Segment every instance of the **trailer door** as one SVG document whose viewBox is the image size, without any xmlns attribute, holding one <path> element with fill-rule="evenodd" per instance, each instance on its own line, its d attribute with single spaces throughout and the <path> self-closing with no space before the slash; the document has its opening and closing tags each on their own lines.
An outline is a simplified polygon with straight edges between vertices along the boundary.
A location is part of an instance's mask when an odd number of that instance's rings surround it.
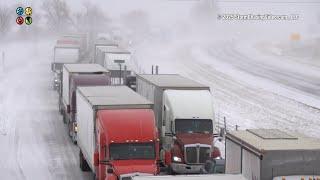
<svg viewBox="0 0 320 180">
<path fill-rule="evenodd" d="M 252 153 L 244 149 L 242 151 L 242 174 L 243 174 L 245 178 L 255 180 L 260 180 L 260 161 L 259 157 Z"/>
<path fill-rule="evenodd" d="M 241 147 L 237 144 L 228 139 L 226 139 L 226 173 L 231 174 L 240 174 L 241 172 Z"/>
</svg>

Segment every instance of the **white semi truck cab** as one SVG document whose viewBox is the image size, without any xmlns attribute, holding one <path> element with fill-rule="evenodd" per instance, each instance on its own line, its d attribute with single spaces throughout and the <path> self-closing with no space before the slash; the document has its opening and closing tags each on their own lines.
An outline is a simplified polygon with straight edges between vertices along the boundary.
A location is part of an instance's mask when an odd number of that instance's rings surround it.
<svg viewBox="0 0 320 180">
<path fill-rule="evenodd" d="M 214 147 L 213 129 L 214 125 L 214 112 L 212 98 L 209 87 L 176 74 L 166 74 L 164 75 L 137 75 L 137 92 L 142 95 L 155 104 L 154 109 L 158 128 L 161 135 L 161 152 L 164 163 L 169 168 L 169 173 L 188 174 L 201 173 L 207 160 L 220 156 L 220 152 L 218 148 Z"/>
<path fill-rule="evenodd" d="M 182 173 L 196 173 L 201 171 L 205 162 L 211 157 L 214 146 L 213 147 L 214 112 L 210 92 L 207 90 L 165 90 L 163 97 L 163 122 L 162 133 L 164 150 L 168 152 L 171 151 L 171 158 L 172 160 L 171 165 L 172 171 Z"/>
</svg>

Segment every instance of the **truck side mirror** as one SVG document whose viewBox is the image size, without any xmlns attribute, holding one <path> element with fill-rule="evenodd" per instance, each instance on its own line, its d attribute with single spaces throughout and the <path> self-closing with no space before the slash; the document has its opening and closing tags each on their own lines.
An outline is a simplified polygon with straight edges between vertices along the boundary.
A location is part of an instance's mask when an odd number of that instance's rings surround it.
<svg viewBox="0 0 320 180">
<path fill-rule="evenodd" d="M 175 134 L 173 126 L 173 121 L 171 121 L 170 126 L 171 132 L 174 136 Z"/>
</svg>

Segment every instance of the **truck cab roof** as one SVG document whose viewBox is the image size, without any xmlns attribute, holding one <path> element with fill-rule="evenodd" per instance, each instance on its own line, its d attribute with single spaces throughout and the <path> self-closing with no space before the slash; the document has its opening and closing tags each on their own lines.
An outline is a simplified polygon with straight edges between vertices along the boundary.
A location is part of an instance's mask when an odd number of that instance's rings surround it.
<svg viewBox="0 0 320 180">
<path fill-rule="evenodd" d="M 101 52 L 115 54 L 131 54 L 129 51 L 116 46 L 100 46 L 102 47 L 98 47 L 98 48 Z"/>
<path fill-rule="evenodd" d="M 186 175 L 168 176 L 169 175 L 161 176 L 139 176 L 133 177 L 133 180 L 247 180 L 241 175 L 234 175 L 224 174 L 221 174 L 217 175 Z"/>
<path fill-rule="evenodd" d="M 96 46 L 116 46 L 117 48 L 118 44 L 114 43 L 116 42 L 105 40 L 96 40 L 95 45 Z"/>
<path fill-rule="evenodd" d="M 72 43 L 74 44 L 67 43 L 69 44 L 64 44 L 58 43 L 60 44 L 56 44 L 54 47 L 55 49 L 59 48 L 74 49 L 80 49 L 80 44 Z"/>
<path fill-rule="evenodd" d="M 214 119 L 213 115 L 214 115 L 212 102 L 211 99 L 212 98 L 210 92 L 206 90 L 166 90 L 163 95 L 165 102 L 169 107 L 168 108 L 172 110 L 174 120 L 175 119 L 209 119 L 213 120 Z M 188 99 L 189 103 L 186 103 L 185 99 Z"/>
<path fill-rule="evenodd" d="M 155 141 L 155 137 L 157 137 L 157 134 L 154 115 L 152 109 L 122 109 L 118 110 L 99 110 L 97 114 L 97 118 L 98 118 L 103 129 L 108 133 L 109 139 L 112 143 L 128 143 L 132 142 L 133 143 L 146 142 L 150 143 Z M 129 130 L 120 130 L 125 128 Z"/>
<path fill-rule="evenodd" d="M 99 64 L 64 64 L 65 69 L 70 73 L 105 73 L 110 72 Z"/>
<path fill-rule="evenodd" d="M 136 77 L 148 82 L 149 82 L 158 87 L 160 87 L 166 89 L 177 89 L 181 88 L 186 89 L 186 88 L 191 89 L 200 89 L 209 90 L 210 88 L 197 82 L 184 77 L 178 74 L 159 74 L 155 75 L 145 74 L 140 74 Z"/>
<path fill-rule="evenodd" d="M 132 90 L 126 86 L 93 86 L 91 87 L 78 87 L 78 91 L 82 96 L 86 97 L 87 101 L 93 106 L 98 109 L 126 109 L 124 108 L 131 109 L 150 109 L 153 107 L 153 103 L 147 100 L 143 97 L 136 93 Z"/>
</svg>

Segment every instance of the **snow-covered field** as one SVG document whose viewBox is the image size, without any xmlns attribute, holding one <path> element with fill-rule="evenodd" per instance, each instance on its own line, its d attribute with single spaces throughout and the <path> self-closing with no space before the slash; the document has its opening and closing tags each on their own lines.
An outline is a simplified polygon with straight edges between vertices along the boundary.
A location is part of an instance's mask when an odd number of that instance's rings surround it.
<svg viewBox="0 0 320 180">
<path fill-rule="evenodd" d="M 52 50 L 52 44 L 45 42 L 39 42 L 38 47 L 31 43 L 19 42 L 4 45 L 0 45 L 0 49 L 6 53 L 5 66 L 4 72 L 0 71 L 0 153 L 0 179 L 8 179 L 12 180 L 19 179 L 50 179 L 54 180 L 59 179 L 90 179 L 91 173 L 82 173 L 78 164 L 78 150 L 77 146 L 73 145 L 68 136 L 64 125 L 57 109 L 57 94 L 52 89 L 52 75 L 50 69 Z"/>
</svg>

